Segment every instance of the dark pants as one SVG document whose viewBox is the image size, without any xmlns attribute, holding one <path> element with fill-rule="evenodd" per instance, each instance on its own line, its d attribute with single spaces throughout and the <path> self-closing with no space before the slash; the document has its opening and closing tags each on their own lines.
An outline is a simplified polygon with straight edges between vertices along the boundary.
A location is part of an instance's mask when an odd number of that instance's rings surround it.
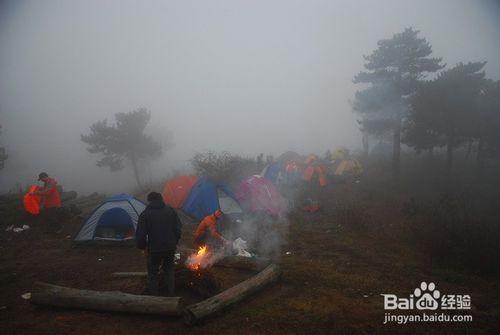
<svg viewBox="0 0 500 335">
<path fill-rule="evenodd" d="M 53 232 L 57 232 L 61 229 L 61 225 L 59 222 L 59 209 L 55 207 L 51 207 L 53 208 L 46 208 L 42 209 L 41 213 L 41 217 L 42 217 L 45 223 L 47 231 Z"/>
<path fill-rule="evenodd" d="M 149 253 L 147 260 L 147 268 L 148 272 L 147 281 L 147 293 L 151 295 L 159 295 L 159 273 L 160 265 L 164 273 L 167 287 L 167 292 L 168 296 L 174 296 L 175 283 L 174 272 L 174 258 L 175 250 L 170 250 L 170 251 L 159 253 Z"/>
</svg>

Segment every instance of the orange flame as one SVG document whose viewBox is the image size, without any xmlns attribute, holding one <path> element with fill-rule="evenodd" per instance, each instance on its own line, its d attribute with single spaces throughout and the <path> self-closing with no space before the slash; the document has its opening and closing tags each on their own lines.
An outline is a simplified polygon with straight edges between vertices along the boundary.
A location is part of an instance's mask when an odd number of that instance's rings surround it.
<svg viewBox="0 0 500 335">
<path fill-rule="evenodd" d="M 207 254 L 207 246 L 205 245 L 200 247 L 196 254 L 192 254 L 188 259 L 187 262 L 187 266 L 192 270 L 197 271 L 201 269 L 202 263 L 204 259 Z"/>
<path fill-rule="evenodd" d="M 207 248 L 206 244 L 205 246 L 200 247 L 197 253 L 198 256 L 201 256 L 205 254 L 207 249 Z"/>
</svg>

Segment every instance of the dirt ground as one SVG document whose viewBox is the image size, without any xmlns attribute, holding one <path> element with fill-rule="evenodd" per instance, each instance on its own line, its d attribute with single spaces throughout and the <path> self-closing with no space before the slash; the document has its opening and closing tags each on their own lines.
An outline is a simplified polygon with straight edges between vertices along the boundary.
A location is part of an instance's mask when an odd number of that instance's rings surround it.
<svg viewBox="0 0 500 335">
<path fill-rule="evenodd" d="M 78 229 L 79 220 L 64 222 L 64 231 L 58 234 L 46 233 L 43 223 L 27 221 L 33 228 L 20 233 L 6 232 L 4 222 L 0 231 L 0 334 L 195 334 L 315 334 L 431 333 L 487 334 L 500 333 L 500 286 L 498 278 L 476 276 L 438 265 L 421 252 L 397 238 L 378 234 L 355 225 L 354 221 L 359 219 L 330 214 L 329 210 L 325 209 L 315 213 L 307 213 L 297 210 L 290 213 L 289 229 L 280 253 L 274 260 L 283 271 L 280 281 L 195 327 L 188 327 L 178 318 L 68 310 L 34 306 L 21 298 L 22 293 L 30 292 L 35 281 L 43 281 L 60 285 L 99 290 L 120 290 L 131 293 L 141 293 L 145 281 L 138 279 L 113 279 L 110 274 L 115 271 L 145 271 L 145 258 L 135 247 L 72 247 L 70 235 Z M 422 281 L 435 282 L 441 292 L 471 295 L 473 321 L 469 323 L 418 323 L 402 325 L 384 325 L 383 292 L 407 297 Z M 382 209 L 367 202 L 369 217 L 373 220 L 392 222 L 402 221 L 399 212 L 387 206 Z M 214 269 L 226 288 L 249 274 L 234 274 L 221 269 Z M 355 185 L 338 187 L 327 196 L 332 202 L 347 191 L 351 197 L 356 197 Z M 185 225 L 182 244 L 188 247 L 193 226 Z M 400 203 L 394 203 L 393 208 L 399 208 Z M 326 199 L 323 206 L 329 206 Z"/>
</svg>

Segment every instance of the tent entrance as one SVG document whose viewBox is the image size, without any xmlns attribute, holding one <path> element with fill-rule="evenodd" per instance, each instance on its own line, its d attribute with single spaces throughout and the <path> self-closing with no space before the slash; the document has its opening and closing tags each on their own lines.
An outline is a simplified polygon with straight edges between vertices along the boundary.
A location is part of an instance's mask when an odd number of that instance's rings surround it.
<svg viewBox="0 0 500 335">
<path fill-rule="evenodd" d="M 99 219 L 94 232 L 94 239 L 99 240 L 122 240 L 133 239 L 135 234 L 134 223 L 133 225 L 132 219 L 125 209 L 121 208 L 111 208 L 104 212 Z"/>
<path fill-rule="evenodd" d="M 217 190 L 217 194 L 220 208 L 224 214 L 238 214 L 242 213 L 241 207 L 240 206 L 236 200 L 235 200 L 227 194 L 222 189 L 218 188 Z"/>
</svg>

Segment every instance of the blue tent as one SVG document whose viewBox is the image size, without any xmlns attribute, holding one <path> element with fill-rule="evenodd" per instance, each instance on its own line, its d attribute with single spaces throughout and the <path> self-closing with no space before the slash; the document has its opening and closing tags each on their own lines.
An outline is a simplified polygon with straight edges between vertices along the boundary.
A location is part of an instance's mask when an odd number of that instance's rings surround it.
<svg viewBox="0 0 500 335">
<path fill-rule="evenodd" d="M 262 176 L 269 180 L 274 184 L 277 184 L 278 179 L 283 169 L 283 164 L 279 162 L 274 162 L 276 163 L 272 163 L 266 167 L 262 174 Z"/>
<path fill-rule="evenodd" d="M 104 240 L 121 241 L 134 239 L 137 225 L 138 217 L 146 207 L 144 203 L 130 195 L 124 194 L 120 194 L 111 197 L 106 200 L 96 208 L 85 222 L 83 223 L 75 237 L 74 240 L 78 242 L 97 240 Z"/>
<path fill-rule="evenodd" d="M 233 193 L 223 184 L 216 184 L 205 177 L 201 177 L 192 188 L 188 196 L 183 205 L 182 210 L 188 214 L 199 220 L 210 214 L 214 213 L 219 208 L 226 214 L 237 214 L 242 213 L 241 208 Z"/>
</svg>

